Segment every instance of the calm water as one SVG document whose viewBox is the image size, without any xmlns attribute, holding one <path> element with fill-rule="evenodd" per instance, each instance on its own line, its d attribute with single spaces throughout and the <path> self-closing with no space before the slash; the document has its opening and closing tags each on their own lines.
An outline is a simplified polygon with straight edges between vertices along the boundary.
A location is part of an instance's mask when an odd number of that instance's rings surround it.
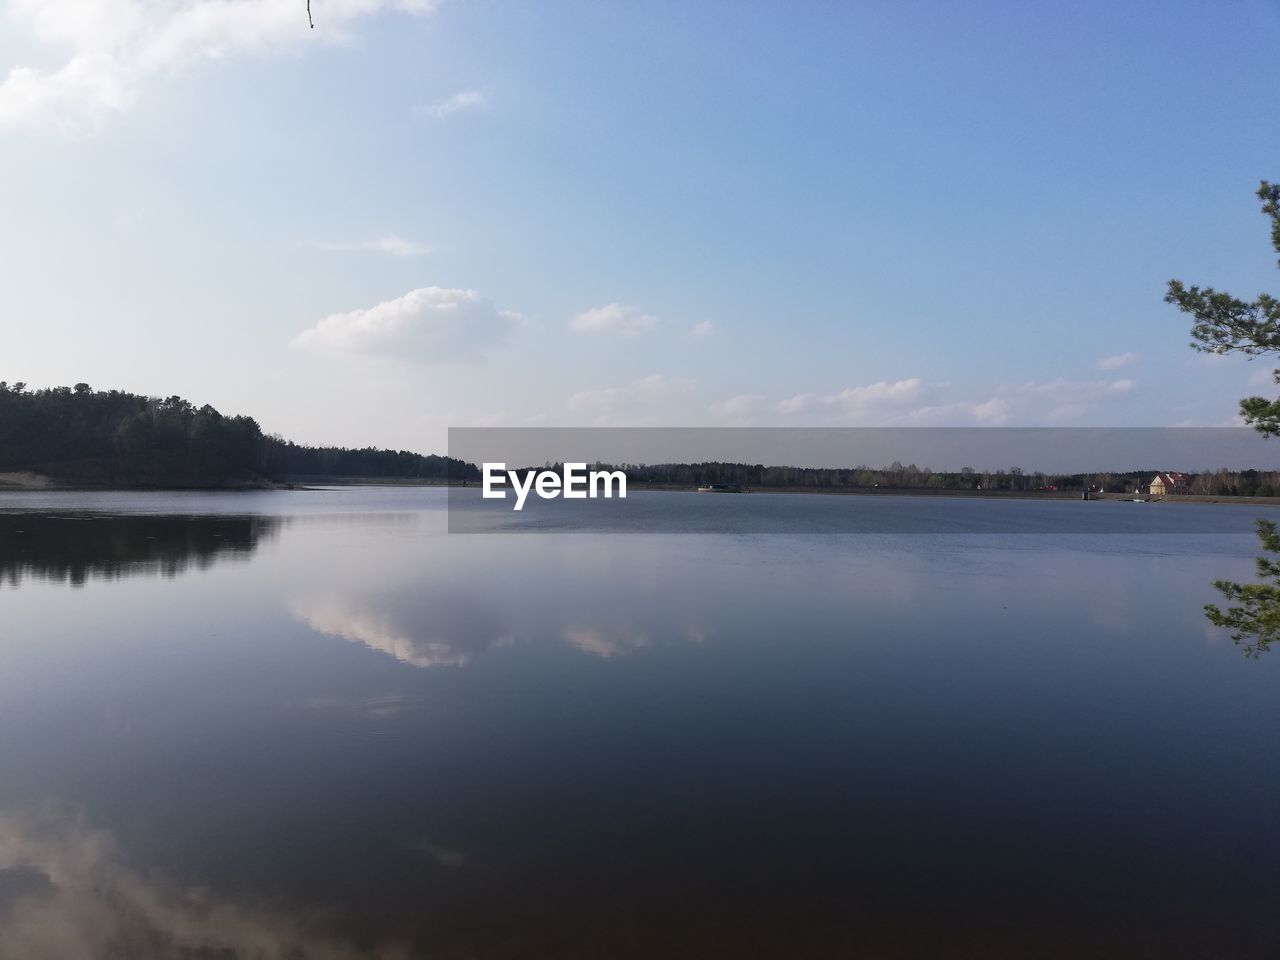
<svg viewBox="0 0 1280 960">
<path fill-rule="evenodd" d="M 1280 651 L 1250 662 L 1202 617 L 1214 577 L 1252 577 L 1252 521 L 1264 508 L 650 494 L 602 528 L 643 530 L 654 514 L 681 510 L 699 530 L 719 526 L 718 511 L 782 512 L 799 529 L 823 529 L 831 510 L 864 510 L 865 535 L 511 533 L 511 515 L 471 504 L 488 536 L 448 535 L 443 490 L 351 489 L 287 494 L 0 494 L 0 957 L 4 960 L 307 958 L 1038 957 L 1276 958 L 1280 947 Z M 1069 535 L 1062 510 L 1116 510 L 1088 534 Z M 554 531 L 554 512 L 525 522 Z"/>
</svg>

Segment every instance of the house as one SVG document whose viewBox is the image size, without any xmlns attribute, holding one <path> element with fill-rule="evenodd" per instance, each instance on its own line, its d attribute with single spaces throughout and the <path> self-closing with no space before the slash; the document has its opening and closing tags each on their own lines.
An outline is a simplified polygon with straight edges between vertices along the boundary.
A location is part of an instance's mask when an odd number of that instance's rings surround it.
<svg viewBox="0 0 1280 960">
<path fill-rule="evenodd" d="M 1150 495 L 1155 496 L 1162 496 L 1168 494 L 1188 493 L 1190 477 L 1181 473 L 1167 472 L 1165 473 L 1157 473 L 1150 484 Z"/>
</svg>

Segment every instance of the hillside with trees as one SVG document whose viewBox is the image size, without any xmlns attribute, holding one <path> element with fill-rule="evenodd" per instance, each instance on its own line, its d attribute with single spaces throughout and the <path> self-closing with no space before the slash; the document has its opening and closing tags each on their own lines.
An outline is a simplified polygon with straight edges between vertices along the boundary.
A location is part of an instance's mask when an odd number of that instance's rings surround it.
<svg viewBox="0 0 1280 960">
<path fill-rule="evenodd" d="M 177 395 L 163 399 L 114 390 L 96 392 L 87 383 L 31 391 L 24 384 L 0 382 L 0 472 L 30 471 L 66 482 L 94 485 L 174 487 L 252 486 L 287 481 L 296 477 L 402 479 L 433 481 L 478 478 L 477 468 L 455 459 L 406 451 L 305 446 L 264 433 L 256 420 L 248 416 L 227 416 L 208 405 L 198 407 Z"/>
</svg>

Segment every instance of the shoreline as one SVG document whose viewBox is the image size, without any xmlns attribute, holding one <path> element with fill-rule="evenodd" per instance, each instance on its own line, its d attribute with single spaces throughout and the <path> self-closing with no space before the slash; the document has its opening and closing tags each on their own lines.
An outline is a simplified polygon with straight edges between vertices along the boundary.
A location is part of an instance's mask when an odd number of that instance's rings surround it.
<svg viewBox="0 0 1280 960">
<path fill-rule="evenodd" d="M 66 481 L 29 471 L 0 472 L 0 493 L 45 492 L 244 492 L 317 490 L 323 487 L 394 487 L 479 488 L 479 481 L 457 481 L 404 477 L 331 477 L 304 475 L 280 481 L 243 482 L 213 485 L 142 485 L 100 484 Z M 738 495 L 769 494 L 835 496 L 904 497 L 1007 500 L 1045 500 L 1091 502 L 1131 502 L 1134 494 L 1093 494 L 1089 501 L 1083 501 L 1081 491 L 1054 491 L 969 490 L 916 488 L 820 488 L 791 486 L 781 487 L 747 488 Z M 1280 497 L 1177 494 L 1147 500 L 1150 504 L 1171 503 L 1280 506 Z M 632 484 L 629 492 L 698 492 L 687 484 Z"/>
<path fill-rule="evenodd" d="M 0 472 L 0 492 L 40 492 L 63 491 L 90 492 L 256 492 L 276 490 L 303 490 L 329 486 L 461 486 L 459 482 L 436 479 L 368 477 L 329 477 L 314 475 L 304 475 L 276 481 L 263 479 L 204 484 L 122 484 L 69 480 L 29 471 Z"/>
<path fill-rule="evenodd" d="M 1024 500 L 1045 500 L 1087 502 L 1132 502 L 1135 494 L 1129 493 L 1092 494 L 1089 501 L 1083 501 L 1081 491 L 1013 491 L 1003 490 L 989 491 L 917 488 L 840 488 L 778 487 L 748 488 L 736 495 L 769 494 L 804 494 L 824 496 L 914 497 L 960 499 Z M 1163 496 L 1145 501 L 1152 504 L 1165 503 L 1193 503 L 1280 506 L 1280 497 L 1205 495 L 1180 494 Z M 696 492 L 694 488 L 683 485 L 662 484 L 642 485 L 637 484 L 629 488 L 629 492 Z M 709 496 L 734 495 L 730 493 L 708 493 Z"/>
</svg>

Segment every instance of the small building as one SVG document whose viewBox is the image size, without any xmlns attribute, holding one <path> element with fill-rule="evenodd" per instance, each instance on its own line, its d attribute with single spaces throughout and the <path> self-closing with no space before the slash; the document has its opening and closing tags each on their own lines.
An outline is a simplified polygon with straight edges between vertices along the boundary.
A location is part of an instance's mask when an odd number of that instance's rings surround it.
<svg viewBox="0 0 1280 960">
<path fill-rule="evenodd" d="M 1169 472 L 1162 472 L 1155 475 L 1150 485 L 1150 494 L 1155 497 L 1170 494 L 1188 493 L 1190 477 L 1181 473 Z"/>
</svg>

